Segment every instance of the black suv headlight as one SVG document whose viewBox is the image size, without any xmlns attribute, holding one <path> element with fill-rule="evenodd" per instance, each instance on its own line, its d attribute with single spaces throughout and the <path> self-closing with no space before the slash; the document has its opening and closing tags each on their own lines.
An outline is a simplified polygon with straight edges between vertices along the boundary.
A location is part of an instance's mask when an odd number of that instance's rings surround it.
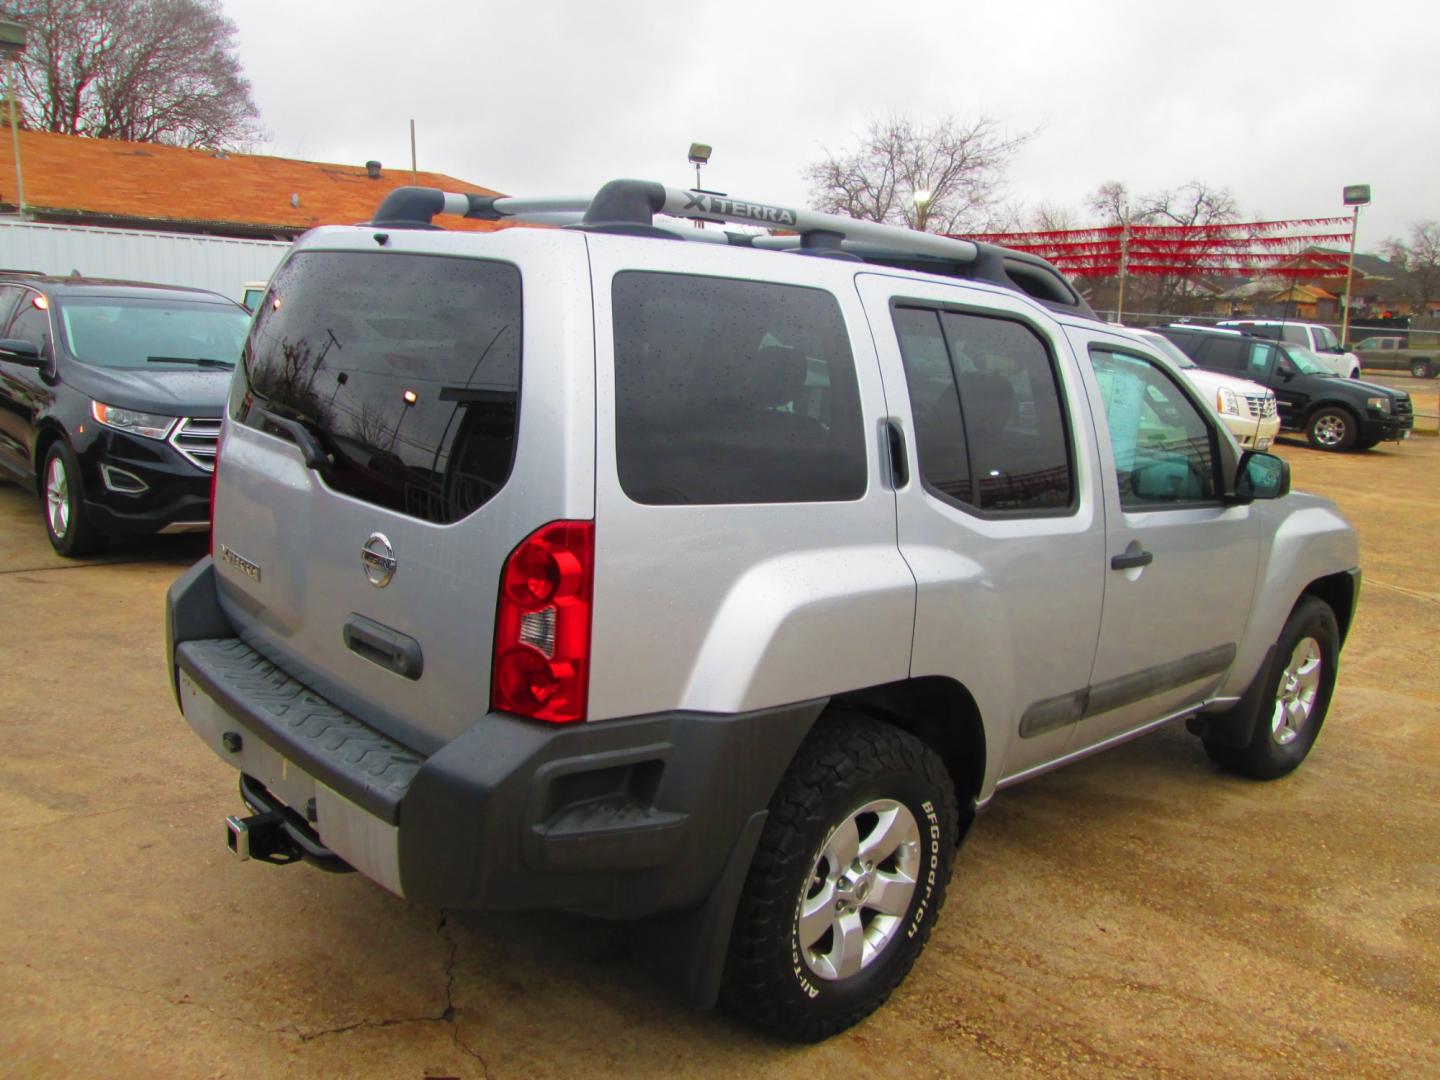
<svg viewBox="0 0 1440 1080">
<path fill-rule="evenodd" d="M 1388 415 L 1392 410 L 1390 398 L 1385 397 L 1376 396 L 1367 398 L 1367 407 L 1376 412 Z"/>
<path fill-rule="evenodd" d="M 151 414 L 120 408 L 92 400 L 91 411 L 93 418 L 103 425 L 132 434 L 163 441 L 170 433 L 178 418 L 155 414 Z"/>
</svg>

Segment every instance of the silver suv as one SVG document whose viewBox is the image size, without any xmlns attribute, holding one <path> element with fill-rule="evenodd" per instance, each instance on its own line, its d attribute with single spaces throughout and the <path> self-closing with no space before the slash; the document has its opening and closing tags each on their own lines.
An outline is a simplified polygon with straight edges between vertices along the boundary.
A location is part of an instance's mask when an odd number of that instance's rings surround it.
<svg viewBox="0 0 1440 1080">
<path fill-rule="evenodd" d="M 1047 263 L 997 248 L 634 181 L 614 181 L 589 201 L 498 199 L 410 189 L 390 195 L 371 225 L 313 230 L 292 249 L 261 302 L 230 397 L 215 490 L 213 552 L 171 587 L 167 623 L 171 675 L 187 722 L 239 774 L 247 816 L 227 820 L 226 841 L 239 857 L 355 870 L 417 903 L 478 908 L 558 908 L 618 919 L 671 912 L 690 1001 L 728 1005 L 786 1038 L 817 1040 L 857 1022 L 884 1001 L 919 955 L 943 904 L 955 849 L 996 791 L 1182 717 L 1219 765 L 1258 778 L 1280 777 L 1305 758 L 1324 720 L 1359 589 L 1356 536 L 1328 501 L 1289 492 L 1284 461 L 1239 450 L 1194 389 L 1136 337 L 1106 328 Z M 567 225 L 459 233 L 428 229 L 439 212 Z M 681 218 L 785 228 L 790 236 L 691 229 Z"/>
</svg>

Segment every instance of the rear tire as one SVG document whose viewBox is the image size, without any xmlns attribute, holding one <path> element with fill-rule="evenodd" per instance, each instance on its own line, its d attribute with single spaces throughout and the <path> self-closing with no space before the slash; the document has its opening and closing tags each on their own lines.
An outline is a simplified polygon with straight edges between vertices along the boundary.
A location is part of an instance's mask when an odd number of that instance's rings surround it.
<svg viewBox="0 0 1440 1080">
<path fill-rule="evenodd" d="M 83 488 L 78 461 L 73 451 L 63 439 L 58 439 L 48 448 L 41 471 L 40 493 L 47 534 L 54 550 L 62 556 L 73 558 L 83 557 L 102 550 L 108 538 L 97 529 L 85 509 Z"/>
<path fill-rule="evenodd" d="M 1306 434 L 1311 446 L 1317 449 L 1337 452 L 1349 450 L 1356 440 L 1358 423 L 1354 415 L 1344 408 L 1333 406 L 1327 406 L 1316 410 L 1309 418 L 1306 425 Z"/>
<path fill-rule="evenodd" d="M 1331 607 L 1319 599 L 1306 596 L 1295 606 L 1278 638 L 1270 667 L 1259 676 L 1265 679 L 1260 708 L 1250 743 L 1242 747 L 1227 746 L 1205 738 L 1203 745 L 1209 757 L 1227 770 L 1255 779 L 1270 780 L 1289 774 L 1307 757 L 1325 721 L 1336 678 L 1339 649 L 1338 623 Z"/>
<path fill-rule="evenodd" d="M 1411 362 L 1410 367 L 1410 373 L 1412 377 L 1424 379 L 1432 377 L 1436 372 L 1431 363 L 1428 359 L 1416 359 Z"/>
<path fill-rule="evenodd" d="M 737 909 L 722 995 L 726 1006 L 776 1035 L 792 1041 L 817 1042 L 853 1025 L 878 1008 L 901 982 L 924 947 L 944 899 L 958 832 L 954 785 L 936 752 L 903 731 L 859 715 L 845 714 L 823 719 L 802 747 L 776 791 Z"/>
</svg>

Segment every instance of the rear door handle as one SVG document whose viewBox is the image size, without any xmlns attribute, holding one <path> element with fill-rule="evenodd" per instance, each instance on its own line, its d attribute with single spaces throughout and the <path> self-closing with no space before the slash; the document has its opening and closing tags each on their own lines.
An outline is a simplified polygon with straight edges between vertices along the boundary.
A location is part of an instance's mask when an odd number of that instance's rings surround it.
<svg viewBox="0 0 1440 1080">
<path fill-rule="evenodd" d="M 1110 562 L 1112 570 L 1125 570 L 1147 566 L 1153 562 L 1153 554 L 1147 550 L 1133 553 L 1127 553 L 1113 556 Z"/>
</svg>

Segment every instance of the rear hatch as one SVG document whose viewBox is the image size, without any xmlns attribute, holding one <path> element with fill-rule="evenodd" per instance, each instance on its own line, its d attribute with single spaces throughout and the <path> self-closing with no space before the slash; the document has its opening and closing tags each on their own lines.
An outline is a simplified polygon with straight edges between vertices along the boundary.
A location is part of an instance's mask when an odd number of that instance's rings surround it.
<svg viewBox="0 0 1440 1080">
<path fill-rule="evenodd" d="M 593 335 L 583 236 L 516 229 L 488 235 L 329 229 L 309 234 L 278 270 L 254 323 L 232 389 L 216 487 L 214 550 L 221 604 L 247 643 L 314 690 L 405 745 L 429 754 L 472 724 L 488 710 L 497 589 L 505 559 L 516 545 L 545 521 L 593 517 Z"/>
</svg>

